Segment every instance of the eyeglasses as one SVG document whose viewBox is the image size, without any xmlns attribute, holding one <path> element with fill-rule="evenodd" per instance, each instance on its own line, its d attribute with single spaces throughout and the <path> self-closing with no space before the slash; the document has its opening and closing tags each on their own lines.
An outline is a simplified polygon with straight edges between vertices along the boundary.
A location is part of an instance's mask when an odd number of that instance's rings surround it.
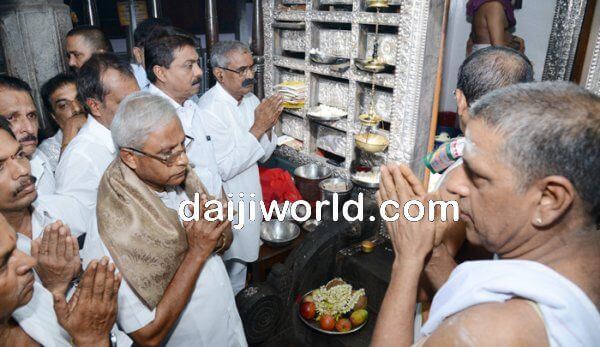
<svg viewBox="0 0 600 347">
<path fill-rule="evenodd" d="M 257 69 L 257 66 L 254 64 L 252 64 L 254 65 L 241 67 L 235 70 L 223 67 L 217 67 L 228 71 L 233 72 L 241 76 L 249 74 L 250 72 L 255 73 L 256 73 Z"/>
<path fill-rule="evenodd" d="M 148 157 L 157 160 L 170 167 L 181 157 L 181 155 L 189 151 L 194 140 L 192 136 L 185 135 L 185 138 L 183 144 L 184 149 L 171 154 L 167 156 L 161 156 L 150 154 L 134 148 L 128 147 L 123 148 L 131 151 Z"/>
</svg>

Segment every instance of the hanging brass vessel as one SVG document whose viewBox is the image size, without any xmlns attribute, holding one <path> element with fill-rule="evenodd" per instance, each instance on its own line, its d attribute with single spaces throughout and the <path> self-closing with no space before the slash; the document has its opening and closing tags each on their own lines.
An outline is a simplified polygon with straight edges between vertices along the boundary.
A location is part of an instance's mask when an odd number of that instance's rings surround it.
<svg viewBox="0 0 600 347">
<path fill-rule="evenodd" d="M 389 0 L 368 0 L 367 5 L 370 8 L 387 8 L 389 5 Z"/>
</svg>

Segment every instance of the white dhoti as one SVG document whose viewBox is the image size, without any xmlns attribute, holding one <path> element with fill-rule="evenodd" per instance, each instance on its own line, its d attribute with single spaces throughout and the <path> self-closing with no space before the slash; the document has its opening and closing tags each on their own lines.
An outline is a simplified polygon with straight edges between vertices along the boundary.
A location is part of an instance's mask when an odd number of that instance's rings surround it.
<svg viewBox="0 0 600 347">
<path fill-rule="evenodd" d="M 234 293 L 236 295 L 245 288 L 246 281 L 247 275 L 247 263 L 237 259 L 225 260 L 225 264 Z"/>
<path fill-rule="evenodd" d="M 517 260 L 496 260 L 494 261 L 475 261 L 462 263 L 454 270 L 445 285 L 440 288 L 432 303 L 429 319 L 420 331 L 425 336 L 430 335 L 448 317 L 478 304 L 496 302 L 503 302 L 516 297 L 536 303 L 542 314 L 550 346 L 598 346 L 600 342 L 600 314 L 594 304 L 580 288 L 566 278 L 545 265 L 533 261 Z"/>
</svg>

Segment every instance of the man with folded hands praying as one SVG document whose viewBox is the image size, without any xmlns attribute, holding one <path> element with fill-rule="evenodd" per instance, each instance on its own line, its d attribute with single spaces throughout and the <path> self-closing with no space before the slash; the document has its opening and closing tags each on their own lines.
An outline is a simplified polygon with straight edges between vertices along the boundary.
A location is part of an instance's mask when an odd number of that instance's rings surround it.
<svg viewBox="0 0 600 347">
<path fill-rule="evenodd" d="M 193 198 L 196 193 L 204 194 L 204 199 L 210 199 L 202 183 L 190 166 L 186 151 L 194 139 L 185 135 L 176 111 L 168 99 L 145 92 L 137 92 L 122 100 L 110 130 L 119 155 L 108 167 L 99 185 L 96 222 L 90 228 L 83 252 L 83 262 L 106 255 L 113 260 L 124 279 L 119 292 L 118 324 L 138 345 L 195 346 L 247 346 L 245 336 L 225 267 L 221 258 L 217 253 L 225 250 L 232 241 L 231 222 L 218 220 L 210 222 L 201 217 L 199 221 L 181 222 L 178 212 L 181 202 Z"/>
</svg>

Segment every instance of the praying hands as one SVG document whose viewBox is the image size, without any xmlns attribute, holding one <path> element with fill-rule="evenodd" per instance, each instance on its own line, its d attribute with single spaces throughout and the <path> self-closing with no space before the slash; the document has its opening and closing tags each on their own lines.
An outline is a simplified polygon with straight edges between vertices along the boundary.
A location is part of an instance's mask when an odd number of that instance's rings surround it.
<svg viewBox="0 0 600 347">
<path fill-rule="evenodd" d="M 35 268 L 45 287 L 53 293 L 65 294 L 72 280 L 78 276 L 81 270 L 81 261 L 79 255 L 78 243 L 76 237 L 72 235 L 68 226 L 60 221 L 57 221 L 45 227 L 44 232 L 41 236 L 32 242 L 31 247 L 31 254 L 37 261 Z"/>
<path fill-rule="evenodd" d="M 413 222 L 409 221 L 401 215 L 396 221 L 387 223 L 386 225 L 391 238 L 397 262 L 402 261 L 417 262 L 422 264 L 429 252 L 441 242 L 441 237 L 436 235 L 436 224 L 428 220 L 429 216 L 428 205 L 433 196 L 427 195 L 423 185 L 408 167 L 401 165 L 395 166 L 382 166 L 381 173 L 381 184 L 376 196 L 379 205 L 388 200 L 392 200 L 398 202 L 401 211 L 407 202 L 414 200 L 420 201 L 422 205 L 426 207 L 424 210 L 425 214 L 421 220 Z M 390 216 L 399 211 L 387 204 L 386 213 Z M 416 215 L 417 206 L 412 205 L 409 211 L 412 216 Z"/>
<path fill-rule="evenodd" d="M 200 214 L 201 218 L 198 221 L 184 222 L 184 226 L 186 231 L 188 242 L 189 252 L 195 252 L 201 255 L 204 259 L 213 252 L 221 253 L 230 246 L 233 239 L 233 235 L 231 231 L 231 221 L 227 220 L 221 221 L 214 221 L 210 222 L 204 219 L 205 205 L 208 198 L 202 194 L 200 204 Z M 227 202 L 223 200 L 223 208 L 227 210 Z M 190 206 L 190 209 L 193 215 L 193 206 Z"/>
<path fill-rule="evenodd" d="M 410 346 L 413 341 L 413 331 L 414 317 L 419 279 L 423 270 L 426 258 L 437 243 L 441 242 L 439 237 L 436 237 L 436 223 L 428 221 L 428 210 L 429 198 L 420 182 L 408 167 L 389 165 L 381 167 L 381 180 L 380 189 L 376 195 L 377 201 L 380 206 L 384 201 L 392 200 L 398 202 L 401 212 L 406 203 L 412 200 L 416 200 L 426 207 L 424 217 L 418 221 L 409 221 L 402 216 L 393 222 L 387 222 L 387 228 L 390 235 L 395 255 L 390 284 L 381 307 L 372 342 L 373 346 L 385 345 L 392 341 L 399 346 Z M 388 205 L 385 212 L 390 216 L 397 212 L 395 208 Z M 416 215 L 415 211 L 410 211 L 411 215 Z M 411 209 L 416 209 L 416 205 L 412 205 Z"/>
<path fill-rule="evenodd" d="M 76 346 L 109 346 L 109 334 L 116 320 L 117 314 L 117 295 L 122 278 L 119 273 L 115 274 L 115 265 L 109 262 L 107 257 L 103 257 L 100 261 L 94 260 L 88 266 L 76 291 L 68 302 L 63 294 L 54 293 L 54 307 L 59 323 L 71 336 Z"/>
<path fill-rule="evenodd" d="M 251 133 L 260 140 L 263 134 L 267 133 L 270 139 L 270 134 L 269 130 L 274 126 L 283 110 L 283 98 L 279 95 L 274 95 L 262 101 L 256 108 L 254 112 L 254 124 L 250 130 Z"/>
</svg>

